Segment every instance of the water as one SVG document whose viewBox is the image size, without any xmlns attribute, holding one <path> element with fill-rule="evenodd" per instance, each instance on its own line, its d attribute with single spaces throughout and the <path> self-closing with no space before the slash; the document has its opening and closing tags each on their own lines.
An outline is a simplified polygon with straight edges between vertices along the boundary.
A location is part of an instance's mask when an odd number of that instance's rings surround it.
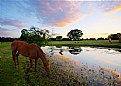
<svg viewBox="0 0 121 86">
<path fill-rule="evenodd" d="M 58 47 L 54 46 L 44 46 L 46 47 L 42 47 L 42 48 L 46 54 L 52 55 L 57 54 L 65 55 L 76 60 L 81 61 L 79 62 L 85 65 L 86 65 L 91 68 L 95 66 L 95 68 L 100 66 L 101 67 L 109 68 L 120 73 L 121 75 L 121 52 L 117 51 L 117 49 L 113 49 L 98 47 L 86 47 L 72 46 L 74 47 L 62 46 Z"/>
</svg>

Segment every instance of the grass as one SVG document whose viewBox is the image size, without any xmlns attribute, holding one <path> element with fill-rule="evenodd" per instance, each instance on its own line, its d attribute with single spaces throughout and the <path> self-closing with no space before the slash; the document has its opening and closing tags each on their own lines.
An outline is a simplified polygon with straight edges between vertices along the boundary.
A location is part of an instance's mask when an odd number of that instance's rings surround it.
<svg viewBox="0 0 121 86">
<path fill-rule="evenodd" d="M 46 75 L 47 75 L 45 71 L 42 63 L 41 60 L 39 60 L 37 70 L 39 72 L 34 72 L 34 67 L 32 68 L 31 69 L 29 73 L 26 73 L 26 69 L 28 68 L 29 64 L 29 59 L 22 56 L 19 56 L 19 65 L 16 69 L 15 67 L 12 60 L 10 42 L 6 43 L 8 42 L 4 42 L 0 44 L 0 86 L 26 86 L 30 84 L 30 86 L 40 85 L 43 86 L 47 85 L 47 86 L 51 85 L 52 86 L 56 86 L 54 85 L 52 80 L 46 77 Z"/>
<path fill-rule="evenodd" d="M 82 41 L 50 41 L 48 44 L 48 45 L 53 46 L 59 45 L 62 46 L 60 45 L 65 46 L 71 46 L 75 45 L 74 46 L 76 45 L 79 46 L 77 45 L 82 46 L 90 46 L 103 47 L 117 48 L 121 48 L 121 42 L 120 44 L 118 40 L 112 40 L 112 43 L 109 43 L 108 40 L 84 40 Z"/>
<path fill-rule="evenodd" d="M 15 68 L 15 67 L 12 60 L 11 51 L 11 43 L 9 42 L 3 42 L 1 43 L 0 44 L 0 86 L 85 86 L 90 84 L 90 82 L 93 86 L 93 84 L 97 84 L 97 80 L 99 85 L 100 82 L 100 84 L 105 85 L 105 83 L 106 83 L 110 83 L 106 85 L 110 85 L 109 84 L 113 85 L 114 80 L 115 82 L 114 78 L 111 78 L 109 82 L 108 82 L 108 78 L 110 77 L 114 77 L 111 75 L 107 78 L 103 77 L 106 75 L 102 74 L 102 71 L 104 70 L 99 71 L 95 71 L 92 69 L 88 69 L 88 67 L 84 66 L 79 66 L 82 68 L 76 68 L 75 65 L 74 60 L 72 60 L 68 58 L 63 59 L 61 56 L 54 56 L 53 58 L 48 55 L 47 56 L 51 63 L 51 70 L 50 77 L 47 77 L 46 71 L 45 71 L 42 63 L 40 59 L 38 62 L 37 67 L 37 72 L 34 72 L 34 65 L 31 69 L 29 73 L 26 73 L 26 70 L 29 66 L 29 59 L 22 56 L 19 56 L 19 64 L 17 68 Z M 101 41 L 92 41 L 91 40 L 89 44 L 88 42 L 90 41 L 73 41 L 74 42 L 67 41 L 61 42 L 57 41 L 55 43 L 55 41 L 48 44 L 50 45 L 78 45 L 76 44 L 83 45 L 88 45 L 93 44 L 93 45 L 97 43 L 97 45 L 102 44 L 108 45 L 107 44 L 114 46 L 115 45 L 119 46 L 119 45 L 118 41 L 113 41 L 112 44 L 110 44 L 106 41 L 102 41 L 100 44 Z M 74 70 L 79 69 L 80 69 L 80 72 Z M 73 66 L 70 62 L 72 61 L 74 64 Z M 93 74 L 93 81 L 91 78 Z M 77 69 L 74 69 L 75 68 Z M 94 75 L 95 74 L 97 75 Z"/>
<path fill-rule="evenodd" d="M 11 53 L 10 43 L 1 43 L 0 48 L 0 84 L 3 86 L 13 86 L 19 83 L 21 84 L 25 83 L 23 77 L 25 76 L 23 74 L 24 72 L 21 68 L 20 66 L 18 69 L 15 69 L 14 65 L 13 65 Z"/>
</svg>

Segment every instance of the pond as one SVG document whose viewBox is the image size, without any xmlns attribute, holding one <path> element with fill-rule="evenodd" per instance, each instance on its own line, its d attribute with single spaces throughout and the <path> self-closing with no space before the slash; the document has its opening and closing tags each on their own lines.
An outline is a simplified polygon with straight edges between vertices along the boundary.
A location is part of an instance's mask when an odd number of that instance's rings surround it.
<svg viewBox="0 0 121 86">
<path fill-rule="evenodd" d="M 76 60 L 80 61 L 80 63 L 89 66 L 87 67 L 93 68 L 93 66 L 96 70 L 97 67 L 109 68 L 118 72 L 121 74 L 121 53 L 120 49 L 102 48 L 104 47 L 86 47 L 72 46 L 74 47 L 62 46 L 59 47 L 55 46 L 46 46 L 44 47 L 43 48 L 45 53 L 49 54 L 50 55 L 59 54 L 69 56 L 67 57 L 72 58 Z"/>
</svg>

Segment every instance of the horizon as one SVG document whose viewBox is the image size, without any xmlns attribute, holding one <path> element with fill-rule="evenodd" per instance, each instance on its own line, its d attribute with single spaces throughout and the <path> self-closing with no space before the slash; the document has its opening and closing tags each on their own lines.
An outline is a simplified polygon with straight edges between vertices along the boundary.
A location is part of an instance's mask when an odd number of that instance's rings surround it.
<svg viewBox="0 0 121 86">
<path fill-rule="evenodd" d="M 33 26 L 37 27 L 41 29 L 46 29 L 50 31 L 50 34 L 58 34 L 55 36 L 63 36 L 63 38 L 67 38 L 66 36 L 68 32 L 74 29 L 78 29 L 82 31 L 84 35 L 80 38 L 85 38 L 83 39 L 90 38 L 107 38 L 109 34 L 112 34 L 121 33 L 121 1 L 79 1 L 81 0 L 74 1 L 68 0 L 70 1 L 64 0 L 63 1 L 57 0 L 50 0 L 52 1 L 46 0 L 45 1 L 39 0 L 35 1 L 31 0 L 11 1 L 12 0 L 6 1 L 7 0 L 4 1 L 0 0 L 1 5 L 0 6 L 0 14 L 1 12 L 0 19 L 0 37 L 11 37 L 13 38 L 18 37 L 16 38 L 20 37 L 22 28 L 23 29 L 27 29 Z"/>
</svg>

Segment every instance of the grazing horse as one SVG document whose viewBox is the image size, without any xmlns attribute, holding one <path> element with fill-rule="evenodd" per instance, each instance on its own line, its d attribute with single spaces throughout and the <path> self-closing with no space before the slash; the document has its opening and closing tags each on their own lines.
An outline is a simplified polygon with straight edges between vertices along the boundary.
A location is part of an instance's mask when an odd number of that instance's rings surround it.
<svg viewBox="0 0 121 86">
<path fill-rule="evenodd" d="M 42 61 L 44 66 L 47 73 L 49 74 L 50 70 L 50 66 L 49 62 L 46 58 L 44 54 L 44 53 L 40 47 L 34 44 L 29 44 L 25 42 L 17 40 L 13 41 L 11 45 L 12 49 L 12 55 L 15 66 L 16 66 L 16 57 L 17 59 L 17 64 L 18 62 L 18 55 L 20 54 L 26 57 L 29 57 L 30 63 L 31 63 L 30 68 L 32 67 L 33 63 L 33 59 L 35 59 L 35 72 L 36 70 L 36 66 L 38 58 L 41 58 Z"/>
</svg>

